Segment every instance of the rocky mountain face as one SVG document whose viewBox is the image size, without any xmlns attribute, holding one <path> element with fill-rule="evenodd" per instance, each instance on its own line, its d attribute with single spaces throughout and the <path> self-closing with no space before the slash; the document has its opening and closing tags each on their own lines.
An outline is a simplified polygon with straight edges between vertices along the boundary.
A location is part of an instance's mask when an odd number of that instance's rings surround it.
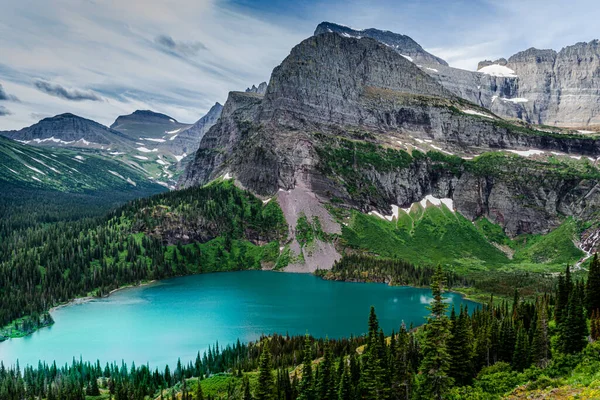
<svg viewBox="0 0 600 400">
<path fill-rule="evenodd" d="M 471 219 L 484 216 L 501 225 L 508 234 L 545 233 L 556 227 L 565 216 L 590 219 L 600 205 L 600 176 L 596 165 L 600 152 L 600 141 L 593 135 L 547 132 L 507 122 L 485 109 L 458 96 L 417 65 L 409 61 L 395 49 L 367 37 L 348 37 L 334 33 L 323 33 L 301 42 L 273 72 L 265 95 L 231 92 L 219 120 L 205 135 L 196 154 L 179 181 L 180 186 L 201 185 L 219 177 L 234 178 L 237 184 L 265 198 L 275 197 L 282 207 L 291 231 L 295 229 L 299 216 L 319 219 L 326 232 L 337 232 L 340 228 L 321 205 L 330 201 L 368 212 L 373 210 L 388 216 L 394 207 L 405 207 L 431 194 L 439 198 L 453 198 L 456 210 Z M 322 242 L 311 258 L 303 255 L 309 270 L 319 262 L 328 265 L 340 255 Z M 500 150 L 504 153 L 482 154 Z"/>
<path fill-rule="evenodd" d="M 578 128 L 600 125 L 600 46 L 598 40 L 566 47 L 558 52 L 550 50 L 529 49 L 511 56 L 508 60 L 503 58 L 495 61 L 483 61 L 479 63 L 477 72 L 449 67 L 446 62 L 424 51 L 418 44 L 408 37 L 385 31 L 370 29 L 358 31 L 332 23 L 322 23 L 316 28 L 315 35 L 326 32 L 335 32 L 343 36 L 360 37 L 371 37 L 407 56 L 425 72 L 434 78 L 455 95 L 486 108 L 503 117 L 520 119 L 529 123 Z"/>
<path fill-rule="evenodd" d="M 265 93 L 267 88 L 267 84 L 266 82 L 261 82 L 257 88 L 254 84 L 252 87 L 246 89 L 245 92 L 248 93 L 254 93 L 262 95 L 266 94 Z"/>
<path fill-rule="evenodd" d="M 198 149 L 201 140 L 209 129 L 215 124 L 220 117 L 223 107 L 220 103 L 216 102 L 207 113 L 194 124 L 187 129 L 183 129 L 174 136 L 172 136 L 168 142 L 169 147 L 174 154 L 193 154 Z"/>
<path fill-rule="evenodd" d="M 131 114 L 119 116 L 110 127 L 111 128 L 129 136 L 133 141 L 139 141 L 145 138 L 161 139 L 169 132 L 180 131 L 189 128 L 191 124 L 184 124 L 177 121 L 169 116 L 148 110 L 137 110 Z"/>
<path fill-rule="evenodd" d="M 366 37 L 374 39 L 390 47 L 410 60 L 418 64 L 422 63 L 427 64 L 448 66 L 447 62 L 442 59 L 431 54 L 424 50 L 418 43 L 408 36 L 395 33 L 388 31 L 383 31 L 376 29 L 355 30 L 349 27 L 329 22 L 322 22 L 317 27 L 314 33 L 314 36 L 325 33 L 336 32 L 346 37 L 350 37 L 359 38 Z"/>
<path fill-rule="evenodd" d="M 44 119 L 37 123 L 29 127 L 16 131 L 8 131 L 0 132 L 1 136 L 16 140 L 26 144 L 52 146 L 89 148 L 98 149 L 107 149 L 111 147 L 130 147 L 135 143 L 126 135 L 122 133 L 104 126 L 94 121 L 90 120 L 68 113 Z"/>
</svg>

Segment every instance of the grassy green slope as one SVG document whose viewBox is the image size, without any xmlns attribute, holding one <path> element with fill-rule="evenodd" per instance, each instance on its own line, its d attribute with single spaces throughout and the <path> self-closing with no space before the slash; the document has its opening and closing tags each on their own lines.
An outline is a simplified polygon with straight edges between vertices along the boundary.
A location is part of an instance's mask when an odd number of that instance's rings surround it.
<svg viewBox="0 0 600 400">
<path fill-rule="evenodd" d="M 74 193 L 87 193 L 93 191 L 106 191 L 110 190 L 127 191 L 136 191 L 143 195 L 148 195 L 161 192 L 166 189 L 148 180 L 144 174 L 120 162 L 99 155 L 64 149 L 54 149 L 24 145 L 14 141 L 0 137 L 0 185 L 11 185 L 16 187 L 49 190 Z"/>
<path fill-rule="evenodd" d="M 484 218 L 473 223 L 457 212 L 453 212 L 443 205 L 439 207 L 429 206 L 425 209 L 419 205 L 414 205 L 409 214 L 400 211 L 399 218 L 392 221 L 384 220 L 376 216 L 362 214 L 354 211 L 350 213 L 342 232 L 342 243 L 352 248 L 387 257 L 396 257 L 418 265 L 431 265 L 440 263 L 464 272 L 469 271 L 495 269 L 516 269 L 546 271 L 562 270 L 566 263 L 574 263 L 585 254 L 574 245 L 573 240 L 576 236 L 576 223 L 570 218 L 555 230 L 547 235 L 525 235 L 512 239 L 508 238 L 499 226 L 492 223 Z"/>
</svg>

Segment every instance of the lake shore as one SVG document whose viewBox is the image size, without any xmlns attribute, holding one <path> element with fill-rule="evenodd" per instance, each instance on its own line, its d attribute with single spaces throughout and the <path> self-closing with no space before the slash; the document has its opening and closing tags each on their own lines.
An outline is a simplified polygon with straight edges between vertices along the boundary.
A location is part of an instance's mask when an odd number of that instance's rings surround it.
<svg viewBox="0 0 600 400">
<path fill-rule="evenodd" d="M 99 297 L 95 296 L 91 296 L 79 297 L 53 307 L 47 312 L 52 313 L 61 308 L 70 306 L 75 305 L 83 304 L 94 300 L 102 298 L 106 298 L 115 293 L 119 291 L 131 288 L 141 287 L 150 285 L 158 281 L 156 280 L 149 281 L 145 281 L 138 284 L 130 284 L 122 286 L 112 290 L 108 294 Z"/>
<path fill-rule="evenodd" d="M 157 280 L 152 280 L 150 281 L 145 281 L 138 284 L 129 284 L 112 290 L 107 294 L 103 296 L 87 296 L 79 297 L 57 305 L 50 308 L 47 313 L 51 315 L 58 310 L 65 307 L 84 304 L 101 298 L 106 298 L 115 293 L 122 290 L 150 285 L 157 282 Z M 22 338 L 30 335 L 39 330 L 54 325 L 53 319 L 52 322 L 38 327 L 25 332 L 10 327 L 16 323 L 14 321 L 4 327 L 0 328 L 0 342 L 10 339 Z"/>
</svg>

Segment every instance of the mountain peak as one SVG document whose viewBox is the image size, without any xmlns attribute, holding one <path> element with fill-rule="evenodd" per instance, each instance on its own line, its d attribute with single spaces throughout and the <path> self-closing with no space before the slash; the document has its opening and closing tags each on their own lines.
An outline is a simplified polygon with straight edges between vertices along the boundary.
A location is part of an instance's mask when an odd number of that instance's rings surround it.
<svg viewBox="0 0 600 400">
<path fill-rule="evenodd" d="M 247 88 L 245 91 L 245 92 L 250 93 L 255 93 L 263 95 L 266 93 L 267 88 L 267 84 L 266 82 L 261 82 L 257 88 L 254 84 L 251 88 Z"/>
<path fill-rule="evenodd" d="M 316 28 L 314 34 L 316 36 L 321 34 L 333 32 L 346 37 L 353 37 L 357 38 L 368 37 L 376 40 L 384 44 L 410 60 L 418 64 L 437 65 L 441 65 L 448 66 L 447 62 L 440 58 L 427 52 L 414 40 L 409 36 L 396 33 L 389 31 L 380 30 L 372 28 L 360 30 L 353 29 L 347 26 L 329 22 L 322 22 Z"/>
<path fill-rule="evenodd" d="M 115 121 L 110 127 L 117 130 L 126 129 L 122 126 L 129 124 L 180 124 L 177 120 L 167 115 L 149 110 L 137 110 L 132 113 L 127 115 L 122 115 L 118 117 Z"/>
</svg>

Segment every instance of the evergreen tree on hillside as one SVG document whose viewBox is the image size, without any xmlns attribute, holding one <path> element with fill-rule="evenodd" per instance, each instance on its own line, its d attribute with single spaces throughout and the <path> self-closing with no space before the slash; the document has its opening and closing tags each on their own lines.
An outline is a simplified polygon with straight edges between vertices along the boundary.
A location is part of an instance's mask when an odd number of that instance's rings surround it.
<svg viewBox="0 0 600 400">
<path fill-rule="evenodd" d="M 517 337 L 514 351 L 512 368 L 518 371 L 522 371 L 527 368 L 530 364 L 529 349 L 529 337 L 527 332 L 525 328 L 521 325 L 520 325 L 517 332 Z"/>
<path fill-rule="evenodd" d="M 536 305 L 537 317 L 531 348 L 531 360 L 537 367 L 544 368 L 548 365 L 550 358 L 550 337 L 548 325 L 547 304 L 545 298 L 537 298 Z"/>
<path fill-rule="evenodd" d="M 300 381 L 298 393 L 298 400 L 316 400 L 314 384 L 313 380 L 312 363 L 312 352 L 310 339 L 307 333 L 305 340 L 304 348 L 303 353 L 303 357 L 302 378 Z"/>
<path fill-rule="evenodd" d="M 420 384 L 419 388 L 425 398 L 438 400 L 442 399 L 445 393 L 452 384 L 453 380 L 449 375 L 451 359 L 447 346 L 451 337 L 450 326 L 450 322 L 446 314 L 447 306 L 443 299 L 444 275 L 441 266 L 438 266 L 431 285 L 433 300 L 429 308 L 430 312 L 425 329 L 422 347 L 422 351 L 423 359 L 420 366 Z"/>
<path fill-rule="evenodd" d="M 380 331 L 378 322 L 374 307 L 371 307 L 369 319 L 369 331 L 366 345 L 362 361 L 363 365 L 360 384 L 363 399 L 386 399 L 389 395 L 389 385 L 386 385 L 386 369 L 385 365 L 386 353 L 386 348 L 383 335 Z"/>
<path fill-rule="evenodd" d="M 563 317 L 568 313 L 567 307 L 568 308 L 569 297 L 573 289 L 570 271 L 570 267 L 567 265 L 564 276 L 561 274 L 558 279 L 558 285 L 557 290 L 556 303 L 554 311 L 554 317 L 557 324 L 559 324 L 563 321 Z"/>
<path fill-rule="evenodd" d="M 600 309 L 600 261 L 598 258 L 598 254 L 595 254 L 590 264 L 590 265 L 586 287 L 586 305 L 588 316 L 591 316 L 592 312 Z"/>
<path fill-rule="evenodd" d="M 317 388 L 318 398 L 321 400 L 334 400 L 335 396 L 336 396 L 335 389 L 334 370 L 333 357 L 329 341 L 330 340 L 326 339 L 323 350 L 324 356 L 322 361 L 319 365 L 320 369 L 319 379 L 317 383 Z"/>
<path fill-rule="evenodd" d="M 258 377 L 257 385 L 254 396 L 255 400 L 269 400 L 274 398 L 274 381 L 272 373 L 270 355 L 269 348 L 267 340 L 264 340 L 262 346 L 262 352 L 259 360 Z"/>
<path fill-rule="evenodd" d="M 345 362 L 343 364 L 339 386 L 337 400 L 351 400 L 354 398 L 350 372 L 349 367 Z"/>
<path fill-rule="evenodd" d="M 454 308 L 452 310 L 450 319 L 452 327 L 451 332 L 452 336 L 448 343 L 448 351 L 451 357 L 451 364 L 449 373 L 457 385 L 469 385 L 472 380 L 474 374 L 473 361 L 473 334 L 471 324 L 467 310 L 463 310 L 461 305 L 460 315 L 456 316 Z"/>
<path fill-rule="evenodd" d="M 393 399 L 410 399 L 412 390 L 412 376 L 409 352 L 410 348 L 410 337 L 403 322 L 400 329 L 395 339 L 395 349 L 394 356 L 391 362 L 393 366 L 391 379 L 392 383 L 392 391 L 391 395 Z"/>
<path fill-rule="evenodd" d="M 581 297 L 581 291 L 577 290 L 570 296 L 567 315 L 563 322 L 559 327 L 558 345 L 560 350 L 565 353 L 572 354 L 579 352 L 587 345 L 588 328 Z"/>
<path fill-rule="evenodd" d="M 244 374 L 242 382 L 242 400 L 253 400 L 253 398 L 251 394 L 250 385 L 248 375 Z"/>
</svg>

